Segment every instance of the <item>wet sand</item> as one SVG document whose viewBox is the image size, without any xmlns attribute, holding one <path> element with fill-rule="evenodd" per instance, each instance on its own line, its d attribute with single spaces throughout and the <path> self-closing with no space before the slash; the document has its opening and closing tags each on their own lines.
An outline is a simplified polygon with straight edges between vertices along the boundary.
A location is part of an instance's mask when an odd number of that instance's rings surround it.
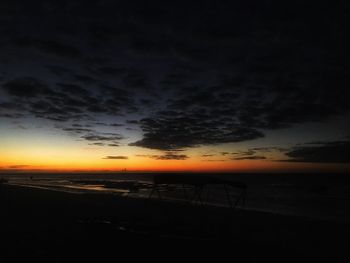
<svg viewBox="0 0 350 263">
<path fill-rule="evenodd" d="M 283 262 L 294 262 L 298 260 L 307 260 L 313 262 L 323 260 L 334 262 L 346 262 L 350 259 L 347 250 L 350 243 L 350 223 L 340 223 L 251 211 L 233 211 L 227 208 L 198 206 L 182 203 L 170 202 L 153 199 L 128 198 L 106 194 L 77 194 L 15 186 L 3 185 L 0 190 L 1 225 L 0 229 L 1 241 L 0 262 L 13 262 L 20 259 L 44 260 L 48 262 L 65 262 L 72 258 L 79 261 L 95 259 L 99 261 L 109 258 L 117 261 L 126 256 L 130 259 L 152 260 L 159 259 L 165 262 L 169 259 L 183 260 L 190 258 L 202 259 L 212 257 L 219 261 L 224 260 L 244 260 L 250 262 L 260 262 L 264 259 Z"/>
</svg>

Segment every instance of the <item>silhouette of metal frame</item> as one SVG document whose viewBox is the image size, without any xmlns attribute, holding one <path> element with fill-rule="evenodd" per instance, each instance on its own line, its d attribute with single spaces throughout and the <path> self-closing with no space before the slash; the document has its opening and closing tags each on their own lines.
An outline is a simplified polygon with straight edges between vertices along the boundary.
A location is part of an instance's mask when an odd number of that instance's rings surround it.
<svg viewBox="0 0 350 263">
<path fill-rule="evenodd" d="M 225 192 L 226 197 L 229 207 L 233 209 L 237 208 L 240 203 L 242 208 L 245 207 L 246 203 L 247 187 L 245 183 L 234 181 L 224 180 L 212 177 L 205 176 L 191 175 L 181 175 L 163 174 L 159 174 L 154 176 L 154 181 L 152 189 L 149 195 L 150 199 L 156 192 L 159 199 L 163 199 L 161 192 L 170 192 L 170 189 L 182 189 L 184 195 L 184 199 L 189 203 L 193 204 L 206 205 L 209 203 L 210 191 L 210 186 L 215 185 L 222 185 Z M 232 188 L 236 189 L 240 189 L 240 192 L 234 201 L 230 192 Z M 207 190 L 207 194 L 206 199 L 203 199 L 203 193 L 206 188 Z M 189 188 L 193 194 L 191 196 L 189 193 Z M 174 186 L 176 187 L 169 187 Z"/>
</svg>

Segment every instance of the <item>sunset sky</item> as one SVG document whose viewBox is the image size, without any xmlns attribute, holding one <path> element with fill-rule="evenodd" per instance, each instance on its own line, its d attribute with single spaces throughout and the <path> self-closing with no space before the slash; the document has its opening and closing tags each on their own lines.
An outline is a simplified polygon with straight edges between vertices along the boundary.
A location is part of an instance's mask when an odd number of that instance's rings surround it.
<svg viewBox="0 0 350 263">
<path fill-rule="evenodd" d="M 0 172 L 65 171 L 160 171 L 291 172 L 350 171 L 350 42 L 346 20 L 350 10 L 350 6 L 346 1 L 332 2 L 316 5 L 302 1 L 153 1 L 119 1 L 105 0 L 89 2 L 80 0 L 60 1 L 16 1 L 2 0 L 0 7 Z"/>
</svg>

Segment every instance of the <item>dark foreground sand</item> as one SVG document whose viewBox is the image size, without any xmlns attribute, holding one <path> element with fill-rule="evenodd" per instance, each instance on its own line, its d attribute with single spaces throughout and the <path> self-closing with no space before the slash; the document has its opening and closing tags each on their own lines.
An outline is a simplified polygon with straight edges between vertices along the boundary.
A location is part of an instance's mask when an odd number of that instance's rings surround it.
<svg viewBox="0 0 350 263">
<path fill-rule="evenodd" d="M 149 261 L 161 260 L 165 263 L 169 261 L 210 259 L 215 261 L 258 262 L 268 259 L 272 261 L 287 262 L 305 261 L 316 262 L 326 260 L 330 262 L 349 262 L 350 234 L 350 223 L 342 223 L 328 222 L 249 211 L 241 211 L 233 213 L 230 209 L 198 206 L 164 201 L 125 198 L 102 194 L 74 194 L 14 186 L 4 185 L 0 187 L 0 237 L 1 241 L 0 262 L 15 262 L 21 259 L 28 261 L 32 259 L 37 261 L 58 262 L 93 260 L 98 262 L 109 261 L 122 261 L 134 259 Z"/>
</svg>

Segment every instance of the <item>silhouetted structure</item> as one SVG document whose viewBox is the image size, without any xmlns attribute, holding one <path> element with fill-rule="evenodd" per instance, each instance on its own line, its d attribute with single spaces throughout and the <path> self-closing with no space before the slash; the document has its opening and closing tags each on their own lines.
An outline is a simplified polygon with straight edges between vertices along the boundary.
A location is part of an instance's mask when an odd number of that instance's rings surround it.
<svg viewBox="0 0 350 263">
<path fill-rule="evenodd" d="M 209 200 L 209 188 L 207 194 L 205 201 L 202 196 L 205 188 L 215 185 L 222 185 L 226 194 L 226 198 L 231 208 L 236 208 L 241 200 L 242 207 L 246 206 L 245 205 L 247 190 L 247 185 L 242 182 L 225 180 L 213 177 L 207 176 L 202 176 L 185 174 L 181 175 L 177 174 L 176 175 L 170 174 L 158 174 L 154 176 L 154 182 L 152 190 L 149 196 L 150 199 L 156 191 L 159 199 L 163 199 L 162 198 L 161 192 L 168 192 L 177 188 L 181 188 L 184 194 L 185 199 L 190 202 L 194 202 L 197 201 L 201 204 L 206 204 Z M 232 189 L 238 189 L 239 193 L 236 197 L 235 203 L 233 202 L 231 192 Z M 192 191 L 192 195 L 188 194 Z"/>
</svg>

